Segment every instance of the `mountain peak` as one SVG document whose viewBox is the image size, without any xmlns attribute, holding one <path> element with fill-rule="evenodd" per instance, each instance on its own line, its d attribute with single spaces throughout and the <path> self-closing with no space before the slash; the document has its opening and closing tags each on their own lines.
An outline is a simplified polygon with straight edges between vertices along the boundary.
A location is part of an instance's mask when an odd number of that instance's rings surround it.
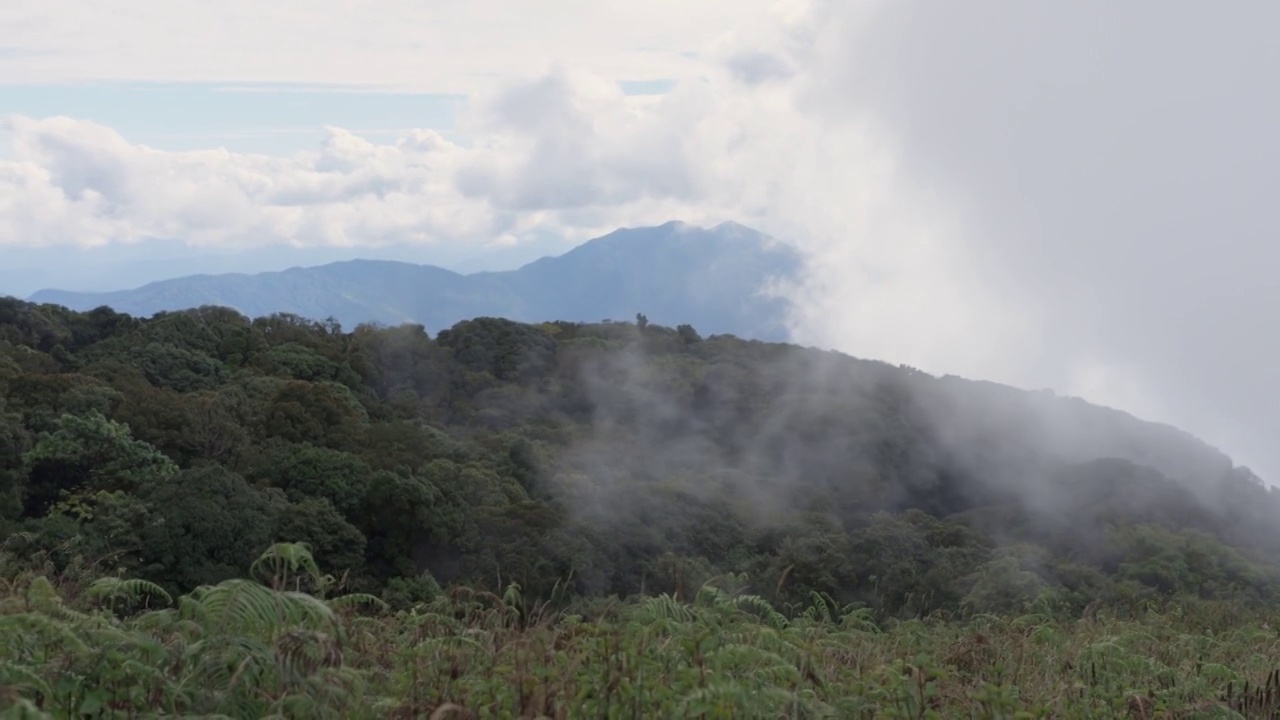
<svg viewBox="0 0 1280 720">
<path fill-rule="evenodd" d="M 222 305 L 251 316 L 287 312 L 313 319 L 332 317 L 348 327 L 364 322 L 419 323 L 433 330 L 448 327 L 467 317 L 492 316 L 530 323 L 551 320 L 596 321 L 602 318 L 629 318 L 643 312 L 655 324 L 691 324 L 705 334 L 731 334 L 764 340 L 786 340 L 786 302 L 761 296 L 758 292 L 773 279 L 792 277 L 798 268 L 795 253 L 763 234 L 732 221 L 706 228 L 674 219 L 658 226 L 623 228 L 587 242 L 559 256 L 542 258 L 516 270 L 463 275 L 434 266 L 375 260 L 352 260 L 273 273 L 191 276 L 153 283 L 131 290 L 106 293 L 73 293 L 44 289 L 29 299 L 85 311 L 102 305 L 140 317 L 205 305 Z"/>
</svg>

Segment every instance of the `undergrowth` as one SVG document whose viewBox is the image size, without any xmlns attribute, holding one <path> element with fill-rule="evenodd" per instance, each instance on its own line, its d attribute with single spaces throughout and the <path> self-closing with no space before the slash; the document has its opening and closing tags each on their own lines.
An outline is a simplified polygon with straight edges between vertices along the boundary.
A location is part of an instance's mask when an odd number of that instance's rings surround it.
<svg viewBox="0 0 1280 720">
<path fill-rule="evenodd" d="M 177 598 L 146 582 L 108 578 L 82 583 L 20 567 L 13 557 L 0 558 L 0 705 L 3 718 L 534 718 L 1276 718 L 1280 703 L 1280 635 L 1263 617 L 1227 606 L 1189 602 L 1122 613 L 1096 608 L 1074 619 L 1045 613 L 1016 616 L 933 617 L 877 623 L 867 609 L 841 607 L 821 595 L 788 616 L 744 590 L 746 578 L 729 576 L 707 583 L 686 603 L 665 595 L 623 602 L 600 601 L 556 610 L 524 599 L 515 584 L 500 595 L 454 587 L 433 601 L 396 611 L 371 596 L 335 594 L 335 580 L 320 573 L 304 545 L 273 546 L 251 569 L 251 579 L 232 580 Z"/>
</svg>

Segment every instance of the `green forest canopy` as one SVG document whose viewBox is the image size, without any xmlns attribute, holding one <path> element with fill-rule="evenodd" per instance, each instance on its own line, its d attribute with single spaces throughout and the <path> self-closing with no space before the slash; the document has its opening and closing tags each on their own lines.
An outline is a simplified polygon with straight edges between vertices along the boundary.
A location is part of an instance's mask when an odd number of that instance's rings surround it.
<svg viewBox="0 0 1280 720">
<path fill-rule="evenodd" d="M 208 307 L 138 319 L 103 308 L 86 312 L 0 299 L 0 537 L 20 538 L 62 565 L 91 562 L 105 575 L 147 580 L 175 595 L 236 578 L 274 542 L 307 543 L 321 567 L 353 592 L 371 593 L 398 607 L 430 599 L 450 584 L 501 592 L 515 582 L 526 598 L 583 598 L 665 593 L 690 599 L 706 579 L 726 573 L 745 573 L 751 590 L 783 609 L 805 607 L 814 593 L 863 606 L 876 618 L 1019 610 L 1038 604 L 1077 613 L 1087 605 L 1186 596 L 1260 604 L 1277 600 L 1278 497 L 1247 470 L 1185 433 L 1074 399 L 963 380 L 795 346 L 698 335 L 694 328 L 625 323 L 529 325 L 492 318 L 469 319 L 430 337 L 422 326 L 342 328 L 289 315 L 250 319 L 226 308 Z"/>
</svg>

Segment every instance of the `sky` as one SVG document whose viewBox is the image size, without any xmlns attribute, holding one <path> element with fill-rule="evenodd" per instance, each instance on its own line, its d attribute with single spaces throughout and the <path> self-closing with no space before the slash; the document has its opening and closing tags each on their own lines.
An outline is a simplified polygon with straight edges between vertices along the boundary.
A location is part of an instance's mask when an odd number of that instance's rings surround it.
<svg viewBox="0 0 1280 720">
<path fill-rule="evenodd" d="M 0 291 L 24 295 L 42 286 L 105 290 L 167 272 L 266 268 L 348 257 L 397 257 L 467 269 L 512 266 L 618 228 L 678 220 L 709 225 L 732 219 L 798 244 L 812 261 L 803 282 L 792 289 L 796 341 L 925 369 L 1075 395 L 1188 429 L 1268 478 L 1279 478 L 1280 371 L 1271 309 L 1279 305 L 1280 155 L 1280 56 L 1272 39 L 1280 4 L 1247 0 L 1223 5 L 1161 1 L 1040 3 L 855 0 L 602 0 L 382 2 L 373 7 L 344 0 L 252 2 L 16 0 L 0 6 Z"/>
</svg>

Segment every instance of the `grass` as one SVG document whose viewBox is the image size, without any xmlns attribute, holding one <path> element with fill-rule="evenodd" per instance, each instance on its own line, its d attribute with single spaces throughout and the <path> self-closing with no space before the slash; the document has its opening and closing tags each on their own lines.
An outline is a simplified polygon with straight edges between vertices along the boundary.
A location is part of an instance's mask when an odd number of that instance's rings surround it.
<svg viewBox="0 0 1280 720">
<path fill-rule="evenodd" d="M 0 587 L 0 704 L 3 718 L 119 717 L 334 718 L 1219 718 L 1280 717 L 1280 634 L 1260 615 L 1231 606 L 1191 601 L 1122 612 L 1096 608 L 1075 619 L 1043 614 L 875 622 L 866 609 L 840 608 L 820 596 L 798 617 L 786 618 L 758 597 L 733 590 L 728 583 L 708 584 L 687 604 L 664 595 L 623 602 L 599 600 L 579 604 L 576 614 L 526 603 L 514 585 L 502 596 L 457 587 L 431 602 L 396 612 L 365 596 L 326 597 L 326 583 L 298 547 L 276 547 L 254 567 L 261 580 L 232 580 L 171 601 L 158 587 L 110 578 L 82 584 L 30 572 L 9 572 Z"/>
</svg>

